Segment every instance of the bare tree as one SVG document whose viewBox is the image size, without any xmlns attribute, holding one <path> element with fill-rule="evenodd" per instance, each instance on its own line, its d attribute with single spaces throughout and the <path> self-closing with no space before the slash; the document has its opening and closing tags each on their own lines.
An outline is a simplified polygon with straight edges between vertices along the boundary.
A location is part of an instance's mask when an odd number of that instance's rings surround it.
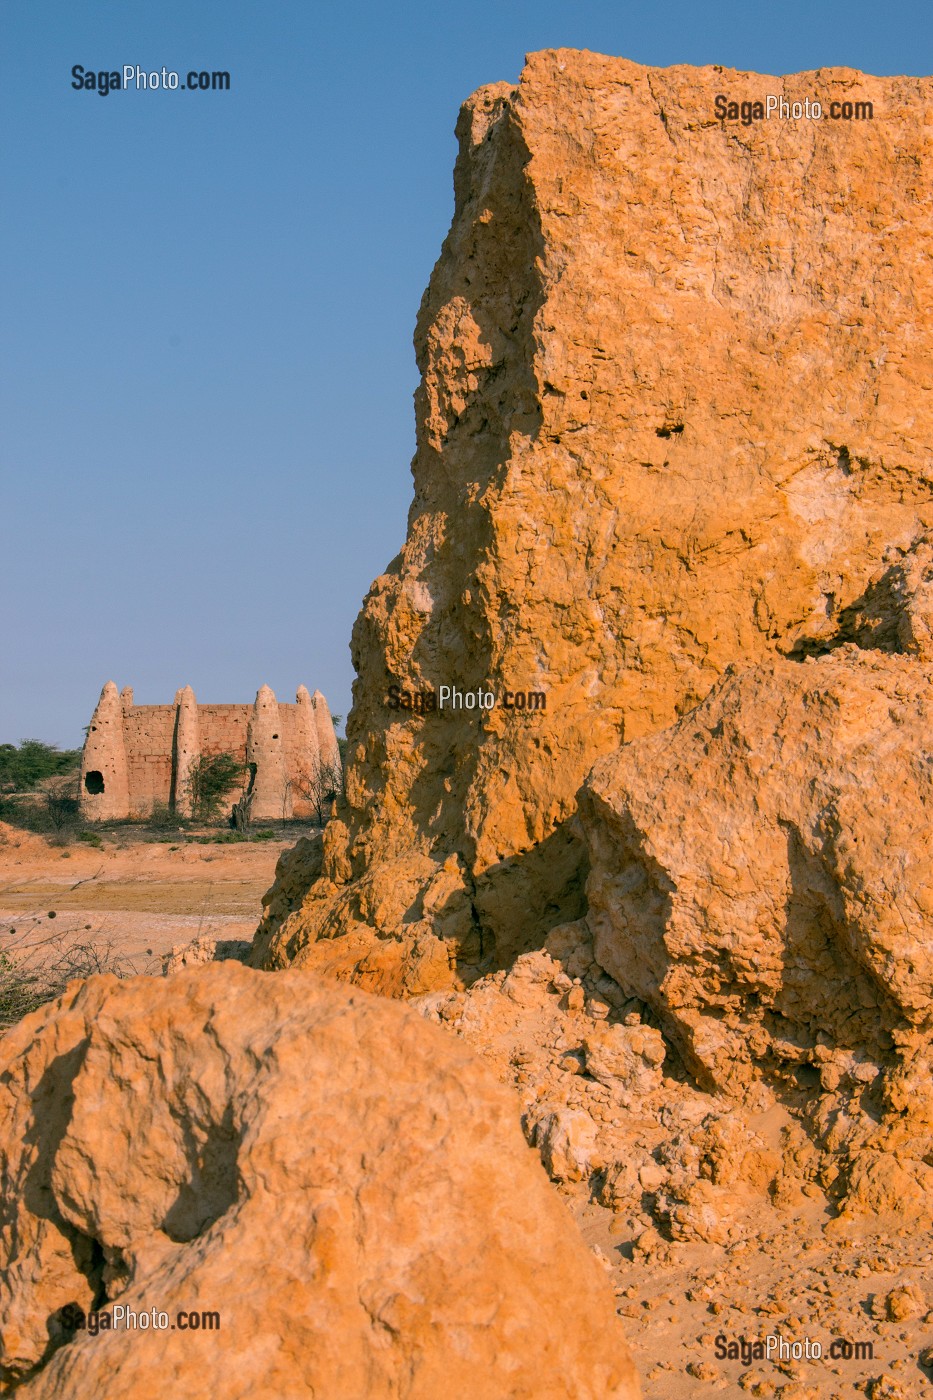
<svg viewBox="0 0 933 1400">
<path fill-rule="evenodd" d="M 72 775 L 50 778 L 44 786 L 44 805 L 49 824 L 58 838 L 73 829 L 79 821 L 79 803 L 76 793 L 76 783 Z"/>
<path fill-rule="evenodd" d="M 297 776 L 295 782 L 295 796 L 309 805 L 314 819 L 323 826 L 329 816 L 332 803 L 343 793 L 343 770 L 339 763 L 317 764 L 310 770 L 303 770 Z"/>
</svg>

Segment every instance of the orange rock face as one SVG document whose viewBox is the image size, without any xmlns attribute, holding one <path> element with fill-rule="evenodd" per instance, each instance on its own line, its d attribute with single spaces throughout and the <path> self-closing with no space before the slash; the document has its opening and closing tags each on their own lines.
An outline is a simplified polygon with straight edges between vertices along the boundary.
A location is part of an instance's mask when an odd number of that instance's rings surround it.
<svg viewBox="0 0 933 1400">
<path fill-rule="evenodd" d="M 778 79 L 714 68 L 654 69 L 582 52 L 532 54 L 518 85 L 481 88 L 461 112 L 454 220 L 418 315 L 417 451 L 408 537 L 400 554 L 375 582 L 354 630 L 355 687 L 341 848 L 322 877 L 296 859 L 286 879 L 306 887 L 300 908 L 272 900 L 255 956 L 267 967 L 305 961 L 352 977 L 377 939 L 375 985 L 394 991 L 409 981 L 454 982 L 456 974 L 426 939 L 439 935 L 467 980 L 584 911 L 585 857 L 574 820 L 577 790 L 596 758 L 674 721 L 698 703 L 730 664 L 818 650 L 838 634 L 893 550 L 904 553 L 933 522 L 929 367 L 933 268 L 924 253 L 932 188 L 925 121 L 933 91 L 930 79 L 877 78 L 840 68 Z M 872 102 L 873 121 L 717 121 L 718 95 Z M 416 708 L 446 685 L 496 695 L 494 708 Z M 409 696 L 408 708 L 390 708 L 391 686 Z M 917 648 L 930 645 L 920 615 Z"/>
<path fill-rule="evenodd" d="M 591 863 L 588 922 L 597 962 L 629 992 L 647 1002 L 701 1084 L 752 1102 L 773 1091 L 804 1113 L 814 1136 L 834 1153 L 833 1188 L 851 1209 L 929 1211 L 933 1185 L 933 1015 L 933 767 L 933 665 L 849 646 L 804 664 L 783 660 L 728 675 L 693 713 L 662 734 L 639 740 L 597 764 L 582 793 L 582 813 Z"/>
<path fill-rule="evenodd" d="M 514 1101 L 465 1048 L 406 1009 L 293 971 L 272 977 L 228 964 L 180 973 L 161 982 L 94 977 L 19 1025 L 0 1044 L 4 1215 L 0 1232 L 0 1324 L 3 1392 L 65 1400 L 151 1396 L 362 1397 L 508 1396 L 627 1400 L 639 1394 L 604 1271 L 584 1244 L 521 1133 Z M 74 1329 L 76 1313 L 117 1312 L 164 1316 L 164 1326 Z M 219 1314 L 208 1330 L 172 1326 L 181 1310 Z"/>
</svg>

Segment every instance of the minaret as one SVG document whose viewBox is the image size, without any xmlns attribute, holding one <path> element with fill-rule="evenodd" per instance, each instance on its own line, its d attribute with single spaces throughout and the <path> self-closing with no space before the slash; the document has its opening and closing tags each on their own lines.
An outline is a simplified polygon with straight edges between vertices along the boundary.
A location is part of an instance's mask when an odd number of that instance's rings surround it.
<svg viewBox="0 0 933 1400">
<path fill-rule="evenodd" d="M 255 820 L 280 820 L 291 815 L 291 792 L 286 786 L 284 747 L 278 704 L 271 688 L 265 685 L 258 691 L 248 725 L 247 738 L 247 762 L 256 766 L 251 816 Z"/>
<path fill-rule="evenodd" d="M 186 818 L 193 816 L 193 796 L 191 784 L 191 773 L 200 755 L 199 723 L 197 705 L 193 689 L 188 685 L 176 692 L 175 699 L 176 713 L 174 734 L 171 806 L 178 815 Z"/>
<path fill-rule="evenodd" d="M 80 803 L 83 817 L 90 821 L 126 819 L 130 814 L 128 768 L 123 722 L 124 705 L 114 682 L 108 681 L 103 688 L 86 737 L 82 757 L 80 784 Z"/>
<path fill-rule="evenodd" d="M 325 769 L 341 771 L 340 753 L 335 731 L 328 704 L 323 694 L 317 689 L 312 698 L 321 762 Z"/>
<path fill-rule="evenodd" d="M 314 718 L 314 708 L 306 686 L 298 686 L 296 697 L 296 711 L 294 711 L 296 734 L 296 774 L 297 778 L 296 801 L 311 808 L 315 805 L 317 777 L 321 767 L 321 746 L 318 742 L 318 728 Z"/>
</svg>

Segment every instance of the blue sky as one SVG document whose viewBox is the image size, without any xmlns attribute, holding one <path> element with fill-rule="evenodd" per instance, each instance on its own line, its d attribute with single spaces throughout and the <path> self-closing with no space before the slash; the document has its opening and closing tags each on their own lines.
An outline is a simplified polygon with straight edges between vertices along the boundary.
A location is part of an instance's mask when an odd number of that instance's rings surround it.
<svg viewBox="0 0 933 1400">
<path fill-rule="evenodd" d="M 778 73 L 842 63 L 880 73 L 930 73 L 933 26 L 921 4 L 598 3 L 594 0 L 474 0 L 469 5 L 273 3 L 4 2 L 0 35 L 2 152 L 0 470 L 0 742 L 30 737 L 76 746 L 105 679 L 134 685 L 138 702 L 163 703 L 188 682 L 203 701 L 247 701 L 264 681 L 289 700 L 299 682 L 323 689 L 338 712 L 350 705 L 350 629 L 367 587 L 402 545 L 411 493 L 415 314 L 452 213 L 453 130 L 460 102 L 481 83 L 519 77 L 525 51 L 556 46 L 588 48 L 652 64 L 707 63 Z M 78 92 L 71 88 L 72 65 L 96 69 L 229 70 L 230 92 Z"/>
</svg>

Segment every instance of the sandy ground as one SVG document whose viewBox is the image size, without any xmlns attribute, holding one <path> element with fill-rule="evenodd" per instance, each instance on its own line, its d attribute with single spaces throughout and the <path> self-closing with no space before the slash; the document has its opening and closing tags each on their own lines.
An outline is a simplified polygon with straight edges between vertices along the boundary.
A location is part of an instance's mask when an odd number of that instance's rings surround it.
<svg viewBox="0 0 933 1400">
<path fill-rule="evenodd" d="M 627 1236 L 625 1226 L 576 1187 L 562 1191 L 588 1243 L 606 1260 L 645 1395 L 653 1400 L 687 1400 L 698 1395 L 759 1396 L 783 1400 L 918 1400 L 933 1395 L 929 1358 L 933 1335 L 933 1314 L 928 1307 L 933 1269 L 931 1242 L 868 1227 L 848 1236 L 834 1235 L 826 1213 L 819 1208 L 794 1212 L 759 1210 L 746 1217 L 746 1236 L 730 1246 L 659 1241 L 658 1250 L 647 1255 Z M 742 1341 L 765 1349 L 770 1336 L 772 1356 L 741 1356 Z M 794 1343 L 804 1350 L 799 1360 L 793 1356 Z"/>
<path fill-rule="evenodd" d="M 43 838 L 0 825 L 0 951 L 44 957 L 78 943 L 124 972 L 160 972 L 164 955 L 204 933 L 223 940 L 250 939 L 260 917 L 262 895 L 271 886 L 278 855 L 294 843 L 293 839 L 203 845 L 178 839 L 152 842 L 107 835 L 101 849 L 76 842 L 64 848 L 51 845 Z"/>
</svg>

